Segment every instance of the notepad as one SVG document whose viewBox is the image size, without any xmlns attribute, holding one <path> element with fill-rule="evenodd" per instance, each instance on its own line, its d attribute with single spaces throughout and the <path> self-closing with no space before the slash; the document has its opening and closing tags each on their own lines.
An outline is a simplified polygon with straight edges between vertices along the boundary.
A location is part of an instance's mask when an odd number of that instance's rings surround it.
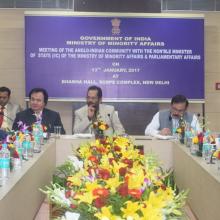
<svg viewBox="0 0 220 220">
<path fill-rule="evenodd" d="M 174 139 L 174 136 L 168 136 L 157 134 L 153 136 L 156 138 L 162 140 L 167 140 Z"/>
<path fill-rule="evenodd" d="M 78 133 L 80 134 L 74 134 L 73 136 L 77 138 L 92 138 L 94 135 L 88 133 L 84 134 L 82 133 Z"/>
</svg>

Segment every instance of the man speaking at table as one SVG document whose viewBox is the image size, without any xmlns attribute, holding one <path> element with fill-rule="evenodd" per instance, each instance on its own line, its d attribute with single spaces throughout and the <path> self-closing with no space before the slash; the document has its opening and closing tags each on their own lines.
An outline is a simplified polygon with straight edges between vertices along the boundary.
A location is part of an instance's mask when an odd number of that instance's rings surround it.
<svg viewBox="0 0 220 220">
<path fill-rule="evenodd" d="M 119 119 L 117 114 L 114 109 L 114 107 L 109 105 L 101 104 L 102 100 L 102 91 L 100 87 L 96 86 L 92 86 L 88 88 L 87 93 L 87 105 L 75 111 L 75 117 L 74 124 L 73 133 L 92 133 L 92 124 L 98 119 L 106 123 L 109 127 L 105 132 L 105 135 L 114 135 L 112 134 L 120 135 L 125 134 L 125 131 Z"/>
<path fill-rule="evenodd" d="M 192 128 L 197 132 L 201 132 L 201 129 L 199 121 L 196 115 L 187 112 L 187 110 L 189 103 L 186 97 L 182 95 L 177 95 L 172 98 L 170 108 L 171 109 L 167 109 L 157 112 L 150 123 L 146 128 L 145 133 L 145 135 L 157 136 L 158 135 L 169 136 L 174 134 L 179 126 L 179 121 L 181 117 L 182 117 L 185 122 Z"/>
</svg>

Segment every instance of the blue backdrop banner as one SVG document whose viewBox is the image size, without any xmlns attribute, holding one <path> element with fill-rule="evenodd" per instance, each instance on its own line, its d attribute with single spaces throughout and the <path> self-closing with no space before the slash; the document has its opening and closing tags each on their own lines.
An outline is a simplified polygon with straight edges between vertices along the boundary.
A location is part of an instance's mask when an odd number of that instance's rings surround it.
<svg viewBox="0 0 220 220">
<path fill-rule="evenodd" d="M 25 19 L 25 60 L 26 96 L 33 87 L 43 87 L 47 89 L 50 97 L 55 99 L 76 100 L 84 98 L 88 87 L 95 84 L 99 86 L 103 89 L 104 97 L 110 100 L 168 100 L 175 94 L 185 94 L 189 99 L 201 101 L 204 101 L 204 20 L 202 16 L 182 17 L 175 16 L 169 17 L 161 17 L 157 15 L 149 17 L 125 16 L 120 14 L 114 15 L 85 16 L 79 15 L 40 15 L 26 14 Z"/>
</svg>

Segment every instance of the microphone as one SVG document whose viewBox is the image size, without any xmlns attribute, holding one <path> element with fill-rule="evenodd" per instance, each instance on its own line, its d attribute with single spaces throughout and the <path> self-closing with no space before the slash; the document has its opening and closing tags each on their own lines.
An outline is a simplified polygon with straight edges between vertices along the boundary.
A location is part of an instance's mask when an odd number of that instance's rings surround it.
<svg viewBox="0 0 220 220">
<path fill-rule="evenodd" d="M 107 116 L 108 116 L 110 121 L 110 125 L 112 128 L 113 129 L 115 128 L 112 126 L 112 122 L 110 113 L 108 113 Z"/>
<path fill-rule="evenodd" d="M 0 115 L 2 115 L 11 121 L 14 122 L 14 120 L 6 115 L 5 116 L 4 112 L 0 112 Z"/>
<path fill-rule="evenodd" d="M 200 129 L 201 131 L 205 131 L 205 127 L 201 128 L 203 129 L 201 130 L 200 122 L 200 118 L 201 114 L 199 113 L 196 114 L 197 117 L 195 125 L 195 129 L 198 133 L 197 129 Z M 204 122 L 204 121 L 203 120 L 203 122 Z"/>
<path fill-rule="evenodd" d="M 172 117 L 173 116 L 169 115 L 169 121 L 172 121 Z"/>
<path fill-rule="evenodd" d="M 93 105 L 94 109 L 95 109 L 95 113 L 93 114 L 95 114 L 95 118 L 97 118 L 99 113 L 99 106 Z"/>
</svg>

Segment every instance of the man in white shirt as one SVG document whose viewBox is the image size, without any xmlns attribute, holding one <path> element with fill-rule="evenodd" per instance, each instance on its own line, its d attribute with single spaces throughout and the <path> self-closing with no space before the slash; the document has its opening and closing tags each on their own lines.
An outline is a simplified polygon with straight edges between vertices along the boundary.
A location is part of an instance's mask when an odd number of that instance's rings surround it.
<svg viewBox="0 0 220 220">
<path fill-rule="evenodd" d="M 158 135 L 169 136 L 174 134 L 176 130 L 179 126 L 179 119 L 182 117 L 185 122 L 192 128 L 198 132 L 202 132 L 198 118 L 193 114 L 187 112 L 187 110 L 189 103 L 186 97 L 182 95 L 177 95 L 172 98 L 171 103 L 170 109 L 163 110 L 156 113 L 153 118 L 149 125 L 146 127 L 145 131 L 145 135 L 149 135 L 154 136 Z"/>
<path fill-rule="evenodd" d="M 11 91 L 9 88 L 5 87 L 0 87 L 0 129 L 5 130 L 11 129 L 12 127 L 13 122 L 16 116 L 16 112 L 17 114 L 21 109 L 19 105 L 11 103 L 10 100 Z"/>
</svg>

